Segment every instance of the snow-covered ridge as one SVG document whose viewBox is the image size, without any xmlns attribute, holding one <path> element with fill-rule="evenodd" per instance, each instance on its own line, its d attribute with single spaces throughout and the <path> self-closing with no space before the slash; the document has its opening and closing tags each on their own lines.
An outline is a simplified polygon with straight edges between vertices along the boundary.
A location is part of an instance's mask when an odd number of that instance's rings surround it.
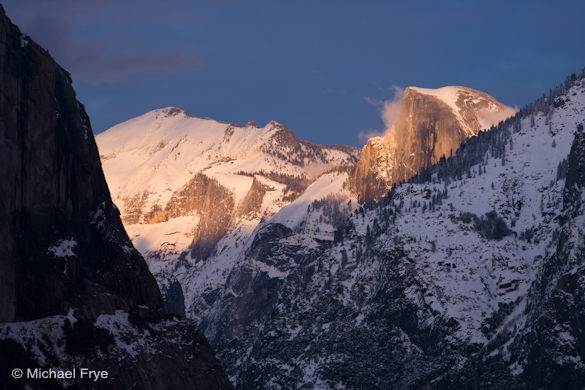
<svg viewBox="0 0 585 390">
<path fill-rule="evenodd" d="M 249 180 L 239 180 L 233 176 L 239 172 L 253 173 L 261 170 L 277 172 L 292 176 L 307 177 L 314 179 L 324 172 L 336 166 L 350 162 L 355 158 L 355 150 L 313 145 L 288 137 L 282 137 L 295 145 L 282 145 L 279 141 L 279 136 L 286 128 L 273 120 L 262 128 L 250 122 L 244 127 L 190 116 L 178 108 L 169 107 L 150 112 L 122 123 L 100 134 L 96 138 L 110 190 L 123 216 L 126 212 L 124 199 L 145 192 L 149 193 L 143 205 L 149 209 L 156 203 L 164 207 L 173 192 L 185 184 L 194 173 L 201 172 L 216 179 L 223 185 L 228 185 L 239 197 L 249 189 Z M 311 149 L 318 149 L 321 153 L 315 159 Z M 307 159 L 304 153 L 314 159 Z M 296 153 L 291 153 L 296 146 Z M 293 157 L 299 161 L 292 162 Z"/>
</svg>

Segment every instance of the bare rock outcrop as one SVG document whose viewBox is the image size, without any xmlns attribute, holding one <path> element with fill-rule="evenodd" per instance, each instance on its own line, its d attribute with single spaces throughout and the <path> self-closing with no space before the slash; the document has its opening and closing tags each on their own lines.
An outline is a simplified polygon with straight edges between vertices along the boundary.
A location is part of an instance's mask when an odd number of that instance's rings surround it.
<svg viewBox="0 0 585 390">
<path fill-rule="evenodd" d="M 504 105 L 486 93 L 463 87 L 445 87 L 437 90 L 409 87 L 405 91 L 394 123 L 384 136 L 370 139 L 362 150 L 359 160 L 355 167 L 349 183 L 351 188 L 358 196 L 361 201 L 368 201 L 380 199 L 395 183 L 404 182 L 421 170 L 437 162 L 443 157 L 449 157 L 454 154 L 461 144 L 470 137 L 513 114 L 514 110 Z"/>
</svg>

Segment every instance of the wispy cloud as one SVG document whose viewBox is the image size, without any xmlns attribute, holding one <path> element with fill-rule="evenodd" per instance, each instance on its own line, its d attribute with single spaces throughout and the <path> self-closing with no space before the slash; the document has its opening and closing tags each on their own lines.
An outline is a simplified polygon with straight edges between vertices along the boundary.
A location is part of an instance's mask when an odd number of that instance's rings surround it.
<svg viewBox="0 0 585 390">
<path fill-rule="evenodd" d="M 48 49 L 53 57 L 63 66 L 70 71 L 74 80 L 87 82 L 93 84 L 110 83 L 125 79 L 133 74 L 148 73 L 166 74 L 197 69 L 201 68 L 201 63 L 194 52 L 175 48 L 165 49 L 157 48 L 141 49 L 133 48 L 130 42 L 126 42 L 127 46 L 122 50 L 116 50 L 111 46 L 81 39 L 78 32 L 72 28 L 71 18 L 89 18 L 103 11 L 109 2 L 72 1 L 64 0 L 67 6 L 58 6 L 51 1 L 46 0 L 40 1 L 34 12 L 24 13 L 22 8 L 14 7 L 14 22 L 18 23 L 24 33 L 29 35 L 42 46 Z M 11 7 L 13 2 L 9 0 L 7 6 Z M 115 36 L 110 30 L 110 35 Z"/>
<path fill-rule="evenodd" d="M 78 79 L 94 84 L 115 82 L 134 74 L 145 73 L 152 73 L 167 74 L 187 70 L 192 70 L 198 68 L 199 64 L 193 57 L 175 49 L 142 53 L 128 53 L 120 54 L 108 53 L 103 47 L 95 46 L 90 48 L 79 48 L 78 52 L 70 51 L 64 60 Z"/>
<path fill-rule="evenodd" d="M 375 106 L 382 107 L 384 103 L 384 100 L 381 100 L 377 99 L 367 96 L 366 95 L 363 99 L 370 104 Z"/>
</svg>

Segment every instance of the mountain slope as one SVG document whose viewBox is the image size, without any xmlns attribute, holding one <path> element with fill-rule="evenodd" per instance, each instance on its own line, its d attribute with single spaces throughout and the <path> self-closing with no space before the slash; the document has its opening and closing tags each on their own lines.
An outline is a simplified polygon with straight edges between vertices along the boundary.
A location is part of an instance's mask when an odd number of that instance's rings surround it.
<svg viewBox="0 0 585 390">
<path fill-rule="evenodd" d="M 216 180 L 218 184 L 232 192 L 236 204 L 241 202 L 251 187 L 254 174 L 263 170 L 272 174 L 296 177 L 311 181 L 327 170 L 353 161 L 355 151 L 348 147 L 324 147 L 300 141 L 285 127 L 273 121 L 262 128 L 252 123 L 243 127 L 190 116 L 180 109 L 168 108 L 153 111 L 123 123 L 97 136 L 102 160 L 113 193 L 128 225 L 139 221 L 149 223 L 149 218 L 145 214 L 157 206 L 165 208 L 174 193 L 179 190 L 198 172 Z M 131 212 L 138 206 L 132 201 L 139 198 L 142 213 L 137 215 Z M 295 197 L 294 189 L 289 189 L 280 197 Z"/>
<path fill-rule="evenodd" d="M 472 138 L 448 160 L 442 160 L 393 190 L 379 203 L 356 209 L 346 221 L 338 224 L 333 241 L 316 238 L 313 228 L 291 228 L 275 217 L 263 221 L 240 251 L 244 252 L 221 285 L 204 293 L 190 309 L 221 358 L 239 388 L 419 388 L 425 386 L 440 388 L 576 388 L 583 381 L 581 337 L 583 290 L 580 267 L 583 222 L 581 168 L 584 160 L 579 129 L 585 120 L 585 71 L 499 125 Z M 324 201 L 310 202 L 305 220 L 330 221 L 334 209 L 345 203 Z M 193 286 L 202 281 L 194 278 L 184 286 Z"/>
<path fill-rule="evenodd" d="M 167 303 L 176 313 L 184 315 L 183 290 L 188 289 L 179 282 L 187 271 L 205 274 L 221 272 L 216 267 L 230 267 L 235 258 L 223 250 L 235 242 L 247 240 L 262 218 L 270 217 L 292 202 L 299 205 L 306 201 L 298 197 L 308 188 L 326 177 L 347 177 L 340 169 L 357 161 L 357 151 L 352 147 L 315 145 L 296 139 L 291 131 L 277 122 L 271 122 L 262 128 L 250 121 L 245 127 L 193 117 L 176 107 L 153 111 L 123 123 L 97 136 L 103 167 L 115 201 L 120 209 L 125 226 L 137 247 L 145 256 L 153 273 L 157 276 Z M 330 193 L 339 193 L 344 198 L 343 180 L 335 180 L 336 186 L 327 192 L 315 196 L 323 197 Z"/>
<path fill-rule="evenodd" d="M 486 93 L 469 88 L 449 86 L 437 89 L 410 87 L 405 90 L 394 123 L 384 136 L 370 139 L 362 150 L 359 161 L 355 168 L 350 181 L 351 187 L 361 201 L 378 200 L 391 188 L 392 184 L 406 181 L 421 170 L 439 161 L 440 157 L 449 157 L 459 148 L 460 144 L 469 138 L 514 114 L 514 110 L 502 104 Z"/>
<path fill-rule="evenodd" d="M 5 388 L 59 388 L 73 386 L 119 388 L 162 386 L 167 383 L 175 388 L 192 388 L 196 384 L 209 389 L 232 388 L 205 338 L 189 323 L 175 320 L 165 311 L 159 289 L 144 260 L 125 233 L 118 211 L 112 202 L 103 174 L 88 118 L 83 107 L 76 99 L 69 74 L 53 61 L 47 52 L 19 31 L 9 20 L 0 5 L 0 172 L 2 179 L 0 186 L 0 235 L 2 239 L 0 258 L 0 387 Z M 82 367 L 106 370 L 110 377 L 96 383 L 84 379 L 54 380 L 14 379 L 9 374 L 15 368 L 71 370 Z M 165 382 L 165 376 L 175 371 L 184 375 Z"/>
</svg>

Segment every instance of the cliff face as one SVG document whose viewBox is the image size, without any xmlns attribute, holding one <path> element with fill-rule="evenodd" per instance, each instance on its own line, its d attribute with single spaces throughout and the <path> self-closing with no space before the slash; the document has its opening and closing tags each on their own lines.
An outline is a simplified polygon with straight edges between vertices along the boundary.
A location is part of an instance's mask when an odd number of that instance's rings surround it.
<svg viewBox="0 0 585 390">
<path fill-rule="evenodd" d="M 357 194 L 360 201 L 365 201 L 377 199 L 384 194 L 387 190 L 388 183 L 392 183 L 392 178 L 395 159 L 395 149 L 389 142 L 388 137 L 375 137 L 368 140 L 361 152 L 360 157 L 350 177 L 349 182 L 351 190 Z"/>
<path fill-rule="evenodd" d="M 446 103 L 432 96 L 423 94 L 410 88 L 406 92 L 393 133 L 394 141 L 397 146 L 395 158 L 397 163 L 392 175 L 393 181 L 404 181 L 423 168 L 425 168 L 438 161 L 440 157 L 450 155 L 451 151 L 455 151 L 466 138 L 466 132 L 456 115 Z M 473 128 L 473 134 L 480 130 L 480 126 Z"/>
<path fill-rule="evenodd" d="M 134 248 L 123 227 L 116 206 L 112 203 L 87 115 L 75 96 L 69 74 L 52 60 L 47 52 L 20 32 L 10 21 L 0 6 L 0 177 L 0 238 L 0 331 L 2 350 L 9 345 L 15 356 L 36 366 L 67 367 L 80 362 L 91 365 L 96 364 L 120 375 L 107 385 L 122 388 L 137 384 L 143 386 L 164 380 L 162 368 L 169 363 L 164 356 L 170 356 L 193 377 L 216 384 L 214 388 L 231 387 L 205 339 L 191 325 L 168 320 L 157 284 L 140 253 Z M 128 332 L 122 342 L 104 322 L 107 318 L 127 318 L 129 312 L 131 321 L 124 321 L 117 330 L 124 328 Z M 173 332 L 182 343 L 190 345 L 189 360 L 181 349 L 160 335 Z M 125 352 L 121 343 L 139 343 L 149 339 L 149 348 L 137 346 L 133 354 Z M 144 333 L 154 323 L 162 333 L 157 335 Z M 126 377 L 120 367 L 133 370 L 138 377 Z M 1 385 L 13 382 L 4 382 L 4 366 L 15 362 L 3 361 Z M 188 380 L 175 380 L 175 385 L 188 387 Z"/>
<path fill-rule="evenodd" d="M 2 235 L 7 240 L 0 250 L 2 287 L 0 319 L 4 321 L 29 320 L 65 312 L 73 306 L 88 316 L 145 305 L 154 309 L 162 308 L 162 301 L 154 280 L 140 255 L 132 247 L 112 203 L 102 171 L 96 146 L 84 108 L 76 99 L 69 74 L 53 61 L 46 51 L 20 34 L 19 30 L 2 13 L 0 27 L 0 83 L 2 90 L 0 97 L 0 176 Z"/>
<path fill-rule="evenodd" d="M 458 149 L 462 142 L 475 135 L 482 129 L 487 128 L 515 112 L 483 92 L 463 87 L 447 87 L 436 90 L 411 87 L 406 89 L 395 122 L 385 136 L 370 139 L 363 149 L 350 181 L 350 186 L 361 201 L 376 200 L 383 196 L 394 183 L 404 182 L 421 170 L 439 161 L 442 156 L 449 157 Z"/>
</svg>

